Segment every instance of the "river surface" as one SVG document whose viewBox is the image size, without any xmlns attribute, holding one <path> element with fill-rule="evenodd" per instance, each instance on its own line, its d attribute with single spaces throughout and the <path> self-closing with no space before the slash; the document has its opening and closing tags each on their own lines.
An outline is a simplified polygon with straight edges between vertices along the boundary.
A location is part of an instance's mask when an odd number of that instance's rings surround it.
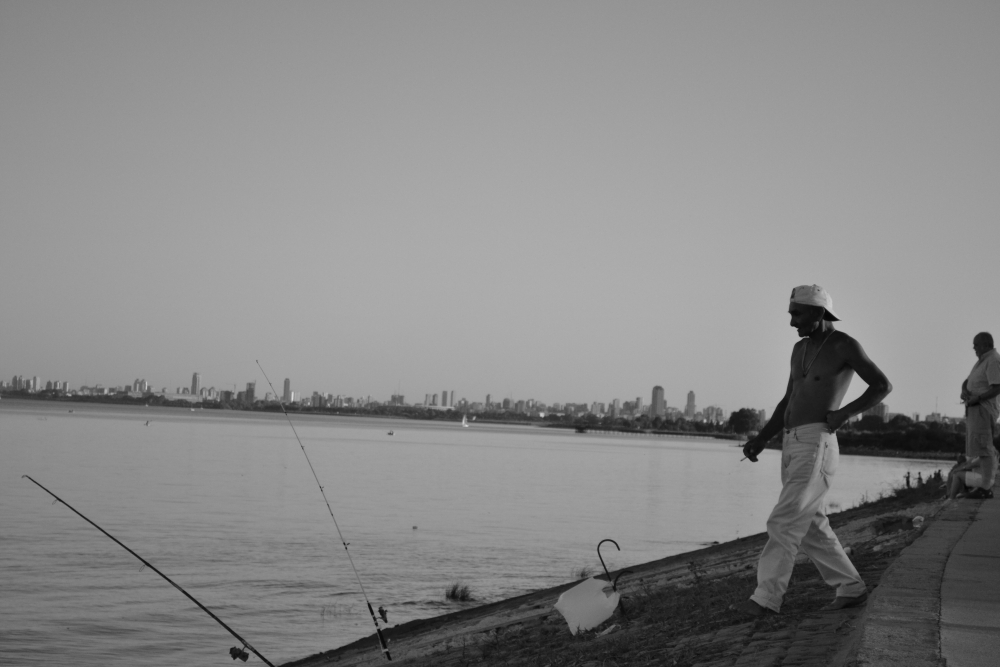
<svg viewBox="0 0 1000 667">
<path fill-rule="evenodd" d="M 373 632 L 360 589 L 304 456 L 284 416 L 271 414 L 6 400 L 0 401 L 0 665 L 233 665 L 227 650 L 237 642 L 200 609 L 139 561 L 21 475 L 31 476 L 172 578 L 276 664 L 339 646 Z M 479 604 L 574 580 L 580 568 L 600 569 L 595 547 L 603 537 L 618 541 L 601 549 L 611 570 L 761 532 L 779 490 L 779 452 L 766 450 L 757 465 L 744 461 L 734 441 L 577 433 L 529 427 L 307 416 L 292 417 L 325 490 L 370 601 L 388 608 L 390 625 L 461 609 L 463 604 L 446 601 L 445 590 L 456 581 L 468 585 Z M 942 462 L 844 456 L 829 501 L 833 509 L 845 509 L 901 483 L 905 471 L 926 475 L 942 467 Z"/>
</svg>

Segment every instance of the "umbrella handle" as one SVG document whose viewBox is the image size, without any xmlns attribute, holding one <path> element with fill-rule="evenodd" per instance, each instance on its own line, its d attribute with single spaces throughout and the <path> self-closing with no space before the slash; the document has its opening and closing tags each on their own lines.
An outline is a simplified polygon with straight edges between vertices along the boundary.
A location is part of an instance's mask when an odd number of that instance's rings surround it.
<svg viewBox="0 0 1000 667">
<path fill-rule="evenodd" d="M 623 570 L 617 575 L 612 583 L 613 589 L 616 593 L 618 588 L 616 587 L 618 579 L 623 575 L 627 573 L 631 573 L 633 572 L 627 569 Z M 624 619 L 628 619 L 625 609 L 624 599 L 619 599 L 619 608 Z"/>
<path fill-rule="evenodd" d="M 617 575 L 612 583 L 613 588 L 617 593 L 617 582 L 620 577 L 627 573 L 633 573 L 633 571 L 627 569 L 623 570 Z"/>
<path fill-rule="evenodd" d="M 619 545 L 613 539 L 607 538 L 598 543 L 597 548 L 598 555 L 601 562 L 606 575 L 611 582 L 611 578 L 603 559 L 600 550 L 601 545 L 605 542 L 610 542 L 620 551 Z"/>
</svg>

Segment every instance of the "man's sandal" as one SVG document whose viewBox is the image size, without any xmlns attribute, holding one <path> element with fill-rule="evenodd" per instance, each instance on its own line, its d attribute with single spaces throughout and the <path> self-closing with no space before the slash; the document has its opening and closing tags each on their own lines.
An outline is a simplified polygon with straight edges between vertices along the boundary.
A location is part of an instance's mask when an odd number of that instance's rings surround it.
<svg viewBox="0 0 1000 667">
<path fill-rule="evenodd" d="M 831 603 L 823 607 L 821 611 L 833 611 L 861 606 L 861 605 L 865 604 L 868 598 L 868 593 L 866 592 L 858 596 L 854 597 L 843 597 L 839 596 Z"/>
</svg>

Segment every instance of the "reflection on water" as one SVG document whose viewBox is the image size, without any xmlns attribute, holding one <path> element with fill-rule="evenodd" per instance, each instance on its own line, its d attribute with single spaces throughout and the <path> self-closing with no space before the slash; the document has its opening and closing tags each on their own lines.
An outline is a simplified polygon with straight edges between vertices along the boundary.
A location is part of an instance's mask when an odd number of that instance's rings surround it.
<svg viewBox="0 0 1000 667">
<path fill-rule="evenodd" d="M 281 415 L 86 405 L 61 405 L 5 400 L 0 403 L 0 509 L 0 653 L 4 663 L 101 665 L 228 664 L 232 637 L 137 560 L 19 475 L 28 473 L 163 571 L 277 663 L 341 645 L 371 632 L 371 622 L 331 520 L 289 426 Z M 455 610 L 443 593 L 455 581 L 469 585 L 477 602 L 489 601 L 573 580 L 581 568 L 599 569 L 595 546 L 603 537 L 616 539 L 623 551 L 603 550 L 609 568 L 619 568 L 759 532 L 779 491 L 778 452 L 766 451 L 757 465 L 744 461 L 734 442 L 581 434 L 537 428 L 341 418 L 295 417 L 296 426 L 326 491 L 373 605 L 387 607 L 390 625 Z M 844 456 L 829 502 L 844 509 L 901 483 L 904 472 L 930 474 L 942 463 Z"/>
</svg>

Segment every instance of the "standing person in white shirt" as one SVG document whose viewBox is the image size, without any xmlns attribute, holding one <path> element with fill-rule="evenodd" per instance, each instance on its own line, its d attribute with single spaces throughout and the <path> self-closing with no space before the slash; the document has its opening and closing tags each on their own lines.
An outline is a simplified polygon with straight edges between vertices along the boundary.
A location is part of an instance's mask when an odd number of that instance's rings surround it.
<svg viewBox="0 0 1000 667">
<path fill-rule="evenodd" d="M 972 498 L 992 498 L 998 466 L 998 453 L 993 443 L 997 420 L 1000 415 L 1000 353 L 995 349 L 992 334 L 983 331 L 973 338 L 974 351 L 978 358 L 968 377 L 962 386 L 961 397 L 966 406 L 966 457 L 971 460 L 978 457 L 978 474 L 966 472 L 965 485 L 976 487 L 966 496 Z"/>
</svg>

